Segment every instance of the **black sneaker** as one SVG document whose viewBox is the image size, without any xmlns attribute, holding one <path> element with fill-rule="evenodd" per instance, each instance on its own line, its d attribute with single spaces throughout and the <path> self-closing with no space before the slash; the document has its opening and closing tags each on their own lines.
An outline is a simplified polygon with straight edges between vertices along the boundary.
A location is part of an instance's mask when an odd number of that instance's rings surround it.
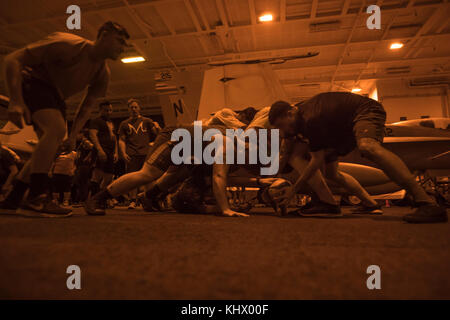
<svg viewBox="0 0 450 320">
<path fill-rule="evenodd" d="M 6 201 L 1 201 L 0 204 L 0 214 L 7 215 L 16 215 L 18 207 Z"/>
<path fill-rule="evenodd" d="M 16 213 L 29 217 L 59 218 L 69 217 L 73 214 L 71 209 L 61 207 L 50 199 L 45 195 L 41 195 L 31 199 L 26 199 L 18 209 Z"/>
<path fill-rule="evenodd" d="M 88 215 L 98 216 L 102 216 L 106 214 L 106 203 L 105 201 L 101 201 L 94 197 L 90 197 L 85 203 L 84 208 L 85 210 Z"/>
<path fill-rule="evenodd" d="M 423 205 L 417 208 L 415 212 L 408 214 L 403 217 L 403 220 L 410 223 L 434 223 L 447 222 L 448 220 L 446 209 L 437 205 Z"/>
<path fill-rule="evenodd" d="M 341 210 L 339 205 L 335 205 L 327 203 L 320 201 L 321 202 L 316 202 L 312 205 L 307 207 L 303 207 L 297 210 L 298 214 L 304 216 L 322 216 L 326 217 L 341 216 Z"/>
<path fill-rule="evenodd" d="M 363 204 L 360 205 L 350 211 L 354 214 L 370 214 L 379 215 L 383 214 L 383 213 L 381 205 L 369 206 L 367 206 Z"/>
<path fill-rule="evenodd" d="M 152 212 L 154 211 L 152 205 L 152 201 L 149 199 L 144 199 L 140 202 L 142 203 L 142 208 L 143 208 L 145 212 Z"/>
</svg>

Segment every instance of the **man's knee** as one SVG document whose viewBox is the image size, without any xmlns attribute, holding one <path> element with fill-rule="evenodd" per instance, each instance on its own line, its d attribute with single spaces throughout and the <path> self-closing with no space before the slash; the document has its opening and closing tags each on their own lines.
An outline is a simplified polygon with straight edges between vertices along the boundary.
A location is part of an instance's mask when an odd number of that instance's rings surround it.
<svg viewBox="0 0 450 320">
<path fill-rule="evenodd" d="M 159 169 L 154 166 L 150 165 L 146 163 L 138 172 L 142 180 L 144 180 L 144 183 L 149 183 L 156 179 L 163 174 L 162 170 Z"/>
<path fill-rule="evenodd" d="M 358 148 L 362 155 L 370 158 L 375 156 L 379 153 L 382 148 L 379 142 L 373 139 L 367 138 L 363 138 L 358 140 Z"/>
</svg>

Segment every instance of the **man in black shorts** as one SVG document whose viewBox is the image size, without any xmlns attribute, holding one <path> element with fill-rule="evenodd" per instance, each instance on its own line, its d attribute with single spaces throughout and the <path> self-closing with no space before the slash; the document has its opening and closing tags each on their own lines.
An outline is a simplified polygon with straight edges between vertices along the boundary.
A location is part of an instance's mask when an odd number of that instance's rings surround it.
<svg viewBox="0 0 450 320">
<path fill-rule="evenodd" d="M 114 175 L 114 165 L 118 158 L 117 140 L 114 131 L 114 125 L 111 120 L 112 106 L 108 100 L 99 104 L 100 116 L 97 118 L 90 121 L 89 128 L 89 133 L 90 139 L 94 146 L 96 153 L 96 162 L 95 162 L 90 184 L 90 190 L 92 196 L 111 183 Z"/>
<path fill-rule="evenodd" d="M 64 138 L 66 132 L 65 113 L 65 100 L 86 89 L 88 90 L 77 112 L 69 139 L 74 150 L 76 136 L 88 119 L 97 99 L 105 95 L 111 73 L 106 63 L 107 59 L 117 60 L 123 50 L 129 36 L 126 30 L 118 24 L 108 21 L 100 28 L 95 42 L 80 37 L 74 34 L 57 32 L 40 41 L 31 44 L 8 55 L 4 60 L 4 66 L 6 86 L 10 96 L 10 101 L 8 109 L 9 120 L 19 127 L 23 127 L 22 117 L 29 124 L 34 124 L 39 140 L 28 164 L 26 164 L 19 174 L 13 190 L 5 201 L 0 204 L 0 210 L 13 210 L 19 207 L 18 213 L 35 216 L 48 217 L 62 217 L 70 215 L 71 210 L 56 206 L 46 195 L 50 184 L 48 174 L 58 148 Z M 27 199 L 21 203 L 22 197 L 29 186 L 30 191 Z"/>
<path fill-rule="evenodd" d="M 386 119 L 386 114 L 383 106 L 376 101 L 366 97 L 346 92 L 329 92 L 319 94 L 295 107 L 286 102 L 280 101 L 273 104 L 269 114 L 269 121 L 274 127 L 279 128 L 284 136 L 292 136 L 300 134 L 308 140 L 311 153 L 311 159 L 287 198 L 291 198 L 300 187 L 318 170 L 326 163 L 327 177 L 340 184 L 344 183 L 342 175 L 338 171 L 338 157 L 348 153 L 357 147 L 363 155 L 378 165 L 392 180 L 405 189 L 413 196 L 418 208 L 414 213 L 405 215 L 404 220 L 413 223 L 446 222 L 447 216 L 445 208 L 438 206 L 434 200 L 428 196 L 423 188 L 416 182 L 415 178 L 404 163 L 398 156 L 384 148 L 381 144 L 384 137 L 384 127 Z"/>
<path fill-rule="evenodd" d="M 144 117 L 140 114 L 141 110 L 139 103 L 136 99 L 130 99 L 128 102 L 128 109 L 131 117 L 123 121 L 122 121 L 119 127 L 119 151 L 121 158 L 125 161 L 127 173 L 135 172 L 141 169 L 143 165 L 150 146 L 149 145 L 155 138 L 159 130 L 159 125 L 155 124 L 150 118 Z M 137 205 L 137 190 L 130 191 L 130 197 L 131 201 L 129 205 L 128 209 L 135 209 Z"/>
</svg>

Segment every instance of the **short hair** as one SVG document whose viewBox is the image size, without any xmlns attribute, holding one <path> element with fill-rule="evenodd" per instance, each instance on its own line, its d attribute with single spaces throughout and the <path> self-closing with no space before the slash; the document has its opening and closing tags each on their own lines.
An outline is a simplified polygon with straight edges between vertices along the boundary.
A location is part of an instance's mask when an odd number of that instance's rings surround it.
<svg viewBox="0 0 450 320">
<path fill-rule="evenodd" d="M 242 110 L 236 112 L 240 115 L 243 115 L 248 122 L 251 122 L 254 118 L 255 114 L 256 116 L 257 111 L 256 109 L 252 107 L 249 107 Z"/>
<path fill-rule="evenodd" d="M 273 103 L 270 109 L 269 114 L 269 121 L 272 126 L 276 121 L 278 119 L 287 115 L 287 114 L 292 108 L 292 107 L 288 102 L 282 101 L 278 101 L 274 103 Z"/>
<path fill-rule="evenodd" d="M 108 100 L 101 102 L 99 105 L 99 109 L 101 109 L 105 106 L 108 106 L 113 104 L 109 101 Z"/>
<path fill-rule="evenodd" d="M 118 23 L 111 21 L 107 21 L 99 28 L 97 36 L 97 39 L 99 39 L 103 31 L 110 32 L 112 31 L 115 32 L 124 37 L 127 39 L 131 38 L 130 37 L 127 30 L 121 25 Z"/>
<path fill-rule="evenodd" d="M 140 104 L 139 100 L 138 100 L 134 98 L 130 98 L 127 102 L 127 104 L 128 108 L 133 102 L 136 102 L 140 107 Z"/>
</svg>

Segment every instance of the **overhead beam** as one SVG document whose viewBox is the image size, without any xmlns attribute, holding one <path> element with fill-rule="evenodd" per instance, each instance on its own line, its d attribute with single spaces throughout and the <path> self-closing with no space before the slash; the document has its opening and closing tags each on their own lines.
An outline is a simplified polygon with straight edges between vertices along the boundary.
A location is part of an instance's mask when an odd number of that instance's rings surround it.
<svg viewBox="0 0 450 320">
<path fill-rule="evenodd" d="M 176 31 L 174 27 L 169 23 L 162 13 L 162 12 L 159 6 L 155 5 L 154 7 L 156 11 L 161 18 L 162 21 L 165 26 L 169 31 L 171 35 L 176 35 Z"/>
<path fill-rule="evenodd" d="M 24 26 L 30 26 L 63 20 L 64 22 L 67 16 L 56 16 L 48 18 L 38 19 L 22 22 L 4 25 L 0 25 L 0 30 Z M 290 19 L 283 22 L 286 24 L 294 24 L 299 22 L 324 21 L 342 18 L 341 12 L 337 14 L 324 17 L 317 17 L 313 20 L 311 17 L 305 18 Z M 158 3 L 177 2 L 181 0 L 158 0 L 154 1 L 136 4 L 130 4 L 130 7 L 139 9 L 140 8 L 157 5 Z M 161 39 L 177 37 L 192 36 L 197 34 L 197 30 L 196 32 L 189 32 L 166 35 L 153 36 L 153 39 Z M 125 6 L 118 6 L 113 8 L 93 9 L 83 11 L 83 15 L 90 15 L 102 12 L 107 12 L 121 8 Z M 435 3 L 425 3 L 423 2 L 413 7 L 414 9 L 431 8 L 435 8 L 441 6 L 441 4 Z M 402 8 L 395 8 L 383 9 L 383 13 L 387 13 L 397 11 L 400 13 L 410 11 L 406 6 Z M 231 29 L 244 29 L 253 28 L 253 23 L 248 25 L 237 25 L 229 27 Z M 208 23 L 201 7 L 197 5 L 205 27 Z M 343 17 L 351 17 L 356 16 L 356 13 L 348 13 Z M 210 33 L 210 26 L 207 26 L 205 30 L 201 33 Z M 273 21 L 271 25 L 275 25 L 281 23 L 280 21 Z"/>
<path fill-rule="evenodd" d="M 184 0 L 184 3 L 190 16 L 193 23 L 195 27 L 198 32 L 202 31 L 199 21 L 197 17 L 189 0 Z"/>
<path fill-rule="evenodd" d="M 445 3 L 435 9 L 433 13 L 416 33 L 412 39 L 408 44 L 407 46 L 408 48 L 404 56 L 406 58 L 413 53 L 415 47 L 414 47 L 418 40 L 420 36 L 428 32 L 434 24 L 435 23 L 437 18 L 442 15 L 446 13 L 446 8 L 448 8 L 449 4 Z"/>
<path fill-rule="evenodd" d="M 428 77 L 431 75 L 428 73 L 417 73 L 415 74 L 395 74 L 391 75 L 387 74 L 380 75 L 372 74 L 363 76 L 361 80 L 373 80 L 396 79 L 406 79 L 424 77 Z M 293 80 L 279 80 L 282 85 L 287 87 L 292 86 L 297 86 L 303 84 L 323 83 L 327 83 L 331 82 L 330 77 L 320 77 L 316 78 L 305 79 Z M 353 81 L 354 76 L 350 75 L 344 75 L 336 78 L 334 81 L 338 82 L 343 81 Z M 450 75 L 450 72 L 444 72 L 438 73 L 433 75 L 439 75 L 441 76 L 446 75 Z"/>
<path fill-rule="evenodd" d="M 363 1 L 363 3 L 359 10 L 354 22 L 351 30 L 346 42 L 343 50 L 339 58 L 338 63 L 333 74 L 330 84 L 330 90 L 333 90 L 334 80 L 336 76 L 340 66 L 341 65 L 346 54 L 350 43 L 359 21 L 362 12 L 366 5 L 366 1 L 364 0 Z"/>
<path fill-rule="evenodd" d="M 136 13 L 133 8 L 129 5 L 128 0 L 122 0 L 126 7 L 128 13 L 135 22 L 140 29 L 146 36 L 148 40 L 152 39 L 152 35 L 150 33 L 147 29 L 146 23 L 143 21 L 141 19 Z M 176 64 L 170 56 L 167 51 L 165 45 L 163 41 L 161 41 L 162 46 L 164 54 L 168 59 L 172 65 L 177 71 L 179 70 L 177 65 Z M 147 61 L 149 61 L 147 56 Z"/>
<path fill-rule="evenodd" d="M 201 32 L 202 30 L 201 26 L 197 17 L 189 0 L 184 0 L 184 3 L 190 16 L 193 23 L 197 31 L 197 32 Z M 208 55 L 209 51 L 203 35 L 204 34 L 199 34 L 198 37 L 197 37 L 204 53 Z"/>
<path fill-rule="evenodd" d="M 390 20 L 383 33 L 381 39 L 380 37 L 379 43 L 382 43 L 383 40 L 385 40 L 389 32 L 389 31 L 393 24 L 397 16 L 395 13 Z M 374 57 L 376 51 L 376 47 L 374 50 L 372 50 L 370 55 L 366 63 L 365 67 L 361 70 L 356 79 L 355 82 L 357 84 L 361 77 L 364 71 Z"/>
<path fill-rule="evenodd" d="M 318 2 L 318 0 L 313 0 L 311 9 L 310 18 L 312 19 L 316 18 Z"/>
<path fill-rule="evenodd" d="M 249 10 L 250 16 L 250 20 L 252 25 L 256 25 L 257 22 L 256 17 L 256 13 L 254 0 L 248 0 Z"/>
<path fill-rule="evenodd" d="M 256 38 L 255 27 L 257 23 L 256 16 L 256 12 L 254 0 L 248 0 L 249 11 L 250 15 L 251 27 L 251 40 L 253 49 L 256 50 L 257 46 L 256 42 Z"/>
<path fill-rule="evenodd" d="M 218 10 L 219 16 L 223 26 L 227 28 L 229 27 L 229 26 L 226 15 L 224 7 L 223 0 L 216 0 L 216 5 Z"/>
<path fill-rule="evenodd" d="M 345 0 L 345 1 L 342 8 L 341 15 L 346 15 L 348 11 L 350 4 L 351 0 Z"/>
<path fill-rule="evenodd" d="M 280 21 L 281 23 L 285 23 L 286 19 L 286 0 L 280 0 Z"/>
<path fill-rule="evenodd" d="M 200 14 L 200 16 L 205 27 L 208 32 L 210 31 L 210 27 L 207 19 L 203 9 L 199 4 L 199 0 L 194 0 L 197 8 Z"/>
</svg>

